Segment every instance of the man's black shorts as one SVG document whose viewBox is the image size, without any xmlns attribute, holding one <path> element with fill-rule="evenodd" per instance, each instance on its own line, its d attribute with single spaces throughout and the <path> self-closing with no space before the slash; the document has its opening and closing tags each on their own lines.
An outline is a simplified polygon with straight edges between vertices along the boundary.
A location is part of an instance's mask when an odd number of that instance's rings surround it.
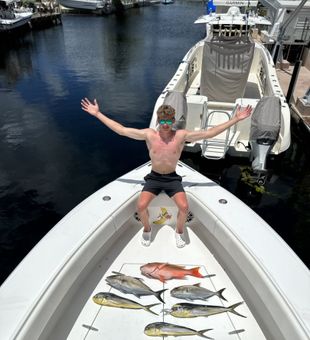
<svg viewBox="0 0 310 340">
<path fill-rule="evenodd" d="M 158 195 L 162 191 L 166 192 L 169 197 L 175 196 L 174 195 L 179 192 L 185 192 L 182 183 L 182 177 L 178 175 L 174 172 L 167 174 L 160 174 L 152 170 L 151 173 L 144 177 L 144 179 L 146 182 L 142 190 L 153 193 L 153 194 Z"/>
</svg>

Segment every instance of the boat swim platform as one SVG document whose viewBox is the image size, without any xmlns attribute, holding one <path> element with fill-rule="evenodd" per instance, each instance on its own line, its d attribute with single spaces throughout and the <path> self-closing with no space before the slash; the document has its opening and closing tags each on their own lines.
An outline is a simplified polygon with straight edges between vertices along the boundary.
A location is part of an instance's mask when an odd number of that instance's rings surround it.
<svg viewBox="0 0 310 340">
<path fill-rule="evenodd" d="M 193 225 L 186 230 L 187 244 L 184 248 L 178 249 L 175 244 L 174 230 L 170 225 L 158 226 L 153 226 L 151 247 L 145 247 L 140 244 L 141 232 L 141 224 L 133 218 L 131 222 L 122 228 L 121 232 L 124 237 L 119 237 L 113 247 L 112 252 L 119 255 L 99 259 L 96 268 L 88 278 L 87 284 L 80 288 L 77 295 L 71 299 L 72 303 L 65 314 L 77 317 L 76 318 L 59 320 L 50 339 L 61 339 L 66 333 L 66 327 L 68 331 L 66 339 L 70 340 L 83 339 L 87 340 L 100 339 L 152 339 L 144 334 L 145 325 L 155 322 L 167 322 L 199 330 L 210 328 L 211 330 L 204 334 L 212 338 L 224 340 L 266 339 L 246 304 L 244 303 L 236 308 L 237 312 L 247 317 L 245 318 L 226 312 L 208 317 L 186 318 L 176 318 L 168 314 L 163 314 L 163 309 L 170 309 L 174 303 L 191 302 L 170 297 L 170 290 L 181 285 L 187 285 L 201 283 L 202 287 L 215 291 L 225 288 L 223 296 L 227 299 L 227 303 L 215 295 L 206 301 L 197 300 L 192 303 L 214 305 L 226 307 L 244 301 L 226 273 L 194 230 L 202 228 L 193 220 Z M 145 277 L 140 273 L 140 266 L 150 262 L 162 262 L 183 265 L 189 268 L 199 266 L 201 275 L 216 274 L 209 278 L 199 278 L 188 276 L 182 280 L 173 279 L 163 283 L 158 280 Z M 105 277 L 112 275 L 114 271 L 135 277 L 143 278 L 143 282 L 155 291 L 163 289 L 169 289 L 162 294 L 165 304 L 160 303 L 156 297 L 152 295 L 138 298 L 130 294 L 124 294 L 106 284 Z M 92 297 L 99 292 L 110 292 L 145 305 L 159 303 L 150 309 L 159 315 L 157 316 L 144 310 L 136 310 L 116 308 L 97 305 L 92 301 Z M 78 316 L 76 311 L 80 311 L 81 300 L 84 301 L 84 307 Z M 177 338 L 182 340 L 189 339 L 186 335 Z M 193 340 L 201 337 L 191 336 Z M 123 325 L 120 330 L 120 320 Z M 228 334 L 235 331 L 237 334 Z"/>
</svg>

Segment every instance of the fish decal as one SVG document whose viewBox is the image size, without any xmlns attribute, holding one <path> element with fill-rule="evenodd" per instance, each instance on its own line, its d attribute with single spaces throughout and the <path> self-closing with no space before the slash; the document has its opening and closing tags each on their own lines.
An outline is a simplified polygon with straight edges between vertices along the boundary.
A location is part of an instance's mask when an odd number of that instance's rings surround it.
<svg viewBox="0 0 310 340">
<path fill-rule="evenodd" d="M 144 282 L 143 284 L 143 279 L 129 276 L 117 272 L 113 272 L 115 275 L 108 276 L 105 281 L 112 287 L 126 294 L 132 294 L 139 298 L 142 296 L 153 295 L 160 301 L 164 304 L 164 301 L 161 296 L 162 293 L 168 289 L 163 289 L 158 291 L 154 291 L 148 287 Z"/>
<path fill-rule="evenodd" d="M 106 292 L 101 292 L 99 293 L 98 293 L 92 298 L 95 303 L 103 306 L 120 308 L 127 309 L 142 309 L 156 315 L 159 315 L 156 313 L 149 309 L 161 303 L 152 304 L 144 306 L 132 300 L 124 298 L 112 293 Z"/>
<path fill-rule="evenodd" d="M 170 214 L 168 214 L 168 212 L 166 208 L 160 208 L 161 210 L 161 214 L 159 214 L 157 218 L 158 218 L 157 220 L 153 221 L 153 224 L 157 224 L 159 225 L 164 224 L 167 220 L 171 219 L 172 215 Z"/>
<path fill-rule="evenodd" d="M 163 322 L 156 322 L 147 325 L 144 330 L 144 333 L 149 336 L 157 337 L 174 336 L 174 337 L 181 336 L 186 336 L 195 335 L 208 339 L 213 339 L 213 338 L 205 336 L 204 333 L 213 329 L 205 329 L 198 331 L 195 330 L 190 328 L 169 323 Z"/>
<path fill-rule="evenodd" d="M 171 296 L 179 299 L 190 300 L 190 301 L 197 300 L 206 300 L 212 297 L 213 296 L 217 296 L 221 299 L 227 301 L 225 297 L 222 294 L 225 289 L 225 288 L 221 289 L 218 291 L 214 292 L 202 287 L 200 287 L 200 283 L 196 283 L 198 284 L 190 285 L 185 285 L 174 288 L 170 291 Z"/>
<path fill-rule="evenodd" d="M 247 317 L 235 311 L 235 307 L 236 308 L 244 302 L 239 302 L 228 307 L 208 305 L 195 304 L 189 303 L 181 303 L 173 305 L 170 310 L 166 309 L 163 310 L 165 314 L 169 314 L 175 317 L 183 318 L 206 317 L 226 312 L 230 312 L 241 317 Z"/>
<path fill-rule="evenodd" d="M 185 266 L 171 264 L 167 263 L 153 262 L 154 263 L 149 263 L 142 266 L 140 268 L 142 274 L 147 277 L 157 279 L 164 283 L 166 280 L 175 279 L 173 278 L 180 279 L 184 279 L 184 277 L 188 275 L 200 278 L 204 278 L 209 277 L 215 275 L 209 275 L 203 276 L 199 271 L 200 267 L 195 267 L 190 269 L 186 269 Z"/>
</svg>

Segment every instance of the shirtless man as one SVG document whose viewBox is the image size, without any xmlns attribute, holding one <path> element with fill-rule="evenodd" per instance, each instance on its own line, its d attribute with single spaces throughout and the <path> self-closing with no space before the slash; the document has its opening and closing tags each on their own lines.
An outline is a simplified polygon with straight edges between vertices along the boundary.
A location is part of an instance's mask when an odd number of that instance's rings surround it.
<svg viewBox="0 0 310 340">
<path fill-rule="evenodd" d="M 140 218 L 144 228 L 141 241 L 143 246 L 149 246 L 151 242 L 151 228 L 149 222 L 148 207 L 151 201 L 163 190 L 173 199 L 179 209 L 177 219 L 176 231 L 175 235 L 176 239 L 176 245 L 181 248 L 185 246 L 184 231 L 184 227 L 188 212 L 188 201 L 181 182 L 182 178 L 175 173 L 176 166 L 184 146 L 185 142 L 193 142 L 214 137 L 235 124 L 239 121 L 249 117 L 252 111 L 252 107 L 238 108 L 235 115 L 228 121 L 206 130 L 196 131 L 191 131 L 183 129 L 175 131 L 172 128 L 175 121 L 175 110 L 169 105 L 164 105 L 160 106 L 157 112 L 159 128 L 157 131 L 150 128 L 142 129 L 128 128 L 102 114 L 97 103 L 96 99 L 92 102 L 86 98 L 81 101 L 82 109 L 98 119 L 109 128 L 120 135 L 137 140 L 142 140 L 146 142 L 152 164 L 152 171 L 144 178 L 146 183 L 138 199 L 137 208 Z"/>
</svg>

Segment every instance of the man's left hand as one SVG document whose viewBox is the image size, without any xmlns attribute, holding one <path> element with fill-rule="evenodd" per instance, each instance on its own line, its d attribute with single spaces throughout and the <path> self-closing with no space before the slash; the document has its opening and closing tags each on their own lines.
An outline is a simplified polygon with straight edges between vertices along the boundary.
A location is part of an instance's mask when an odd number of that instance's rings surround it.
<svg viewBox="0 0 310 340">
<path fill-rule="evenodd" d="M 252 112 L 253 109 L 251 105 L 249 105 L 243 108 L 239 105 L 238 105 L 236 113 L 236 118 L 237 116 L 238 120 L 242 120 L 250 116 Z"/>
</svg>

